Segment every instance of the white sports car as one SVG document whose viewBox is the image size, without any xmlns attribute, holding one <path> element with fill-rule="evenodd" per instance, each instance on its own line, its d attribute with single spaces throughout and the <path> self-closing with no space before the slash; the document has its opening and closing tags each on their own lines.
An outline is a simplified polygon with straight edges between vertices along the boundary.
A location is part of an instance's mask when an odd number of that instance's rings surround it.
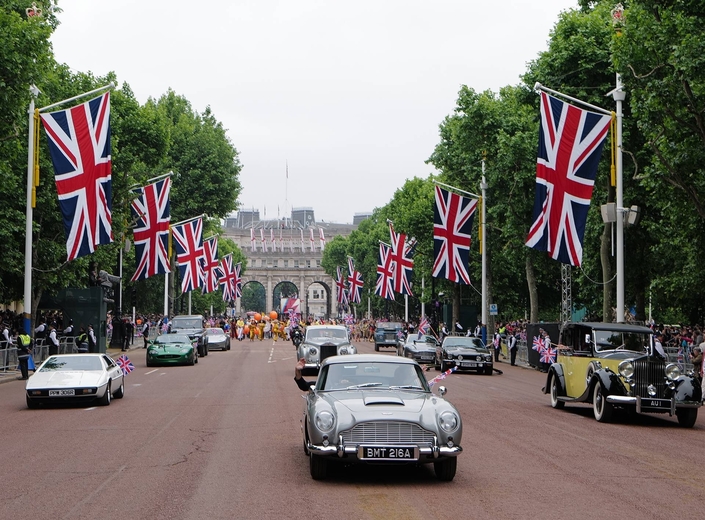
<svg viewBox="0 0 705 520">
<path fill-rule="evenodd" d="M 124 378 L 123 371 L 111 357 L 105 354 L 68 354 L 50 356 L 39 366 L 34 374 L 26 382 L 26 400 L 28 408 L 36 408 L 41 404 L 71 402 L 88 402 L 96 400 L 100 405 L 109 405 L 112 397 L 120 398 L 124 397 Z"/>
</svg>

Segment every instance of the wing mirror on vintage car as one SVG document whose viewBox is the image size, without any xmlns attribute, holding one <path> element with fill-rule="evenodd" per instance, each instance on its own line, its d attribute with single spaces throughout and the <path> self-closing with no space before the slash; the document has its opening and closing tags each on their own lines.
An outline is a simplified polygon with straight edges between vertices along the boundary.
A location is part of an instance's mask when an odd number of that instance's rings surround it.
<svg viewBox="0 0 705 520">
<path fill-rule="evenodd" d="M 585 344 L 588 345 L 591 343 L 591 334 L 585 334 Z"/>
<path fill-rule="evenodd" d="M 445 396 L 447 392 L 447 388 L 444 386 L 439 386 L 438 391 L 439 395 L 443 397 L 444 396 Z"/>
</svg>

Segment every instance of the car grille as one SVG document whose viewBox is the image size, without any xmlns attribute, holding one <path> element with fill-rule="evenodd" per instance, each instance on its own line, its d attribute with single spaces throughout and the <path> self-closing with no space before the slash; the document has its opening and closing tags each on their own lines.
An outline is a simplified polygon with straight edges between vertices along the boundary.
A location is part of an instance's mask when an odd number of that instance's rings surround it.
<svg viewBox="0 0 705 520">
<path fill-rule="evenodd" d="M 322 345 L 320 348 L 320 360 L 321 362 L 325 359 L 332 356 L 336 356 L 337 354 L 337 347 L 334 345 Z"/>
<path fill-rule="evenodd" d="M 401 422 L 377 421 L 379 422 L 369 422 L 359 423 L 350 430 L 345 431 L 341 433 L 344 443 L 349 444 L 375 444 L 379 445 L 392 444 L 433 444 L 435 436 L 433 432 L 425 430 L 416 424 Z"/>
<path fill-rule="evenodd" d="M 634 370 L 633 383 L 632 388 L 635 396 L 646 397 L 650 397 L 647 390 L 649 385 L 654 385 L 658 391 L 655 397 L 662 398 L 665 396 L 665 361 L 653 358 L 643 358 L 633 361 Z"/>
<path fill-rule="evenodd" d="M 171 354 L 164 354 L 158 356 L 158 359 L 178 359 L 182 357 L 181 355 Z"/>
<path fill-rule="evenodd" d="M 396 333 L 392 332 L 388 333 L 385 333 L 384 336 L 384 340 L 387 341 L 395 341 L 396 339 Z"/>
</svg>

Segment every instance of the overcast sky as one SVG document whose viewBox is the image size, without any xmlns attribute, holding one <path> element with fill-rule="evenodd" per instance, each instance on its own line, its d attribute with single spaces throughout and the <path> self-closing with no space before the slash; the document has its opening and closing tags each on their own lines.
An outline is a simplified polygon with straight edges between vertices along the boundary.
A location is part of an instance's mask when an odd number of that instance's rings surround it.
<svg viewBox="0 0 705 520">
<path fill-rule="evenodd" d="M 200 113 L 209 105 L 240 154 L 242 191 L 239 201 L 242 208 L 259 208 L 261 217 L 274 218 L 293 207 L 313 207 L 318 221 L 351 223 L 354 214 L 366 212 L 385 205 L 408 178 L 426 177 L 435 170 L 425 162 L 438 142 L 438 124 L 453 111 L 461 84 L 479 91 L 517 84 L 528 63 L 547 48 L 548 38 L 560 11 L 576 7 L 576 0 L 479 2 L 471 0 L 230 0 L 210 2 L 187 0 L 60 0 L 60 25 L 52 39 L 56 58 L 74 70 L 102 75 L 114 70 L 120 82 L 129 84 L 142 104 L 150 97 L 158 98 L 170 88 L 187 98 Z"/>
</svg>

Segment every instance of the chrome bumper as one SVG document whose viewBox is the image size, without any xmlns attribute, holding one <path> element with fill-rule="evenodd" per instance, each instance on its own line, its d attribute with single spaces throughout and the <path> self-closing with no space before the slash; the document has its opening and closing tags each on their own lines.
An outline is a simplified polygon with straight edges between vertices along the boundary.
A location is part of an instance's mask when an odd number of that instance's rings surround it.
<svg viewBox="0 0 705 520">
<path fill-rule="evenodd" d="M 308 443 L 307 447 L 309 451 L 317 455 L 327 456 L 332 455 L 336 455 L 341 458 L 347 456 L 353 456 L 357 459 L 358 451 L 358 445 L 348 445 L 340 444 L 336 446 L 332 445 L 325 446 Z M 451 446 L 453 447 L 433 445 L 435 446 L 418 446 L 419 461 L 422 458 L 457 457 L 462 451 L 462 446 Z"/>
<path fill-rule="evenodd" d="M 627 396 L 611 395 L 606 397 L 607 402 L 620 405 L 634 405 L 637 413 L 642 413 L 642 411 L 650 412 L 656 410 L 660 410 L 668 412 L 671 416 L 675 415 L 676 408 L 697 408 L 701 406 L 700 402 L 693 401 L 693 402 L 688 401 L 676 403 L 675 397 L 670 399 L 670 409 L 660 408 L 656 408 L 650 407 L 643 403 L 644 401 L 648 401 L 648 398 L 643 398 L 639 396 Z M 659 399 L 661 402 L 667 399 Z"/>
</svg>

